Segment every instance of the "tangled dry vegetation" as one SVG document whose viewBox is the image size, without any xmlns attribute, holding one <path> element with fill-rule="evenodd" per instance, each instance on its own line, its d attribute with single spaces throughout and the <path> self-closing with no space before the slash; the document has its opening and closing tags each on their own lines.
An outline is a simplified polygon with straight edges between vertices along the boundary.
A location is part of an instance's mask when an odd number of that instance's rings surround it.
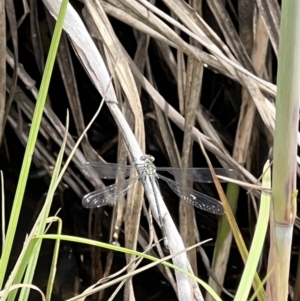
<svg viewBox="0 0 300 301">
<path fill-rule="evenodd" d="M 279 41 L 280 7 L 275 0 L 250 1 L 246 0 L 235 1 L 165 0 L 161 1 L 129 0 L 85 1 L 72 1 L 67 11 L 64 27 L 34 155 L 26 211 L 31 224 L 37 217 L 42 206 L 44 193 L 64 137 L 66 109 L 70 109 L 70 128 L 66 141 L 65 156 L 70 154 L 77 140 L 98 108 L 103 95 L 106 103 L 76 151 L 59 187 L 57 194 L 62 201 L 53 204 L 53 212 L 61 206 L 65 233 L 109 242 L 116 241 L 130 249 L 144 250 L 161 236 L 159 226 L 149 227 L 150 218 L 141 183 L 137 183 L 128 194 L 127 201 L 121 200 L 116 207 L 89 211 L 82 209 L 80 200 L 84 194 L 108 184 L 82 173 L 82 165 L 87 161 L 105 161 L 129 164 L 143 153 L 149 153 L 156 158 L 157 165 L 179 167 L 203 166 L 207 164 L 199 144 L 200 139 L 214 165 L 233 169 L 239 174 L 239 180 L 259 186 L 264 165 L 272 150 L 275 127 L 276 78 Z M 6 101 L 1 102 L 1 113 L 2 162 L 17 173 L 23 152 L 21 145 L 26 146 L 36 99 L 61 1 L 49 0 L 12 3 L 6 0 L 7 29 L 3 26 L 7 42 L 1 44 L 1 96 L 6 95 Z M 229 184 L 227 194 L 233 213 L 217 219 L 178 201 L 169 190 L 161 185 L 162 195 L 187 247 L 205 238 L 214 238 L 210 242 L 190 251 L 187 262 L 173 262 L 204 280 L 225 300 L 231 299 L 239 283 L 246 258 L 241 249 L 237 231 L 232 238 L 233 216 L 235 215 L 247 248 L 251 245 L 258 215 L 260 190 L 255 188 L 248 194 L 237 185 Z M 139 290 L 130 280 L 125 283 L 124 299 L 128 299 L 133 285 L 137 300 L 163 300 L 186 300 L 177 288 L 190 281 L 176 273 L 176 280 L 168 267 L 159 267 L 160 277 L 171 285 L 158 287 L 156 282 L 148 292 L 144 282 Z M 92 284 L 117 270 L 119 260 L 97 248 L 75 247 L 77 255 L 84 254 L 92 259 L 87 266 Z M 268 270 L 268 248 L 271 242 L 267 238 L 256 272 L 263 280 Z M 218 194 L 211 186 L 195 187 L 218 198 Z M 163 250 L 159 246 L 148 251 L 154 256 L 163 257 Z M 169 247 L 174 253 L 182 249 L 179 240 Z M 296 269 L 292 270 L 290 276 L 291 288 L 296 284 Z M 193 296 L 201 301 L 199 285 L 194 285 Z M 253 291 L 258 291 L 261 283 L 257 277 L 253 284 Z M 13 193 L 16 177 L 12 175 L 9 191 Z M 266 292 L 262 289 L 256 297 L 265 301 Z M 299 288 L 292 291 L 295 300 L 300 297 Z M 98 298 L 108 299 L 103 290 Z M 61 283 L 65 281 L 63 273 L 59 275 Z M 214 300 L 208 293 L 205 300 Z M 168 297 L 163 294 L 164 289 L 169 292 Z"/>
</svg>

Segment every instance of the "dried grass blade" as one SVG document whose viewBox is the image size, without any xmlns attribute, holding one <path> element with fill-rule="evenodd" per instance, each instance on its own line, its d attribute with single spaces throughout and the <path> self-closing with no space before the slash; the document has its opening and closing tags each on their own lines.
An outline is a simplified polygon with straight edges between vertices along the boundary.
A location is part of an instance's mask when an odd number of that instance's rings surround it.
<svg viewBox="0 0 300 301">
<path fill-rule="evenodd" d="M 192 130 L 194 126 L 195 120 L 196 109 L 198 105 L 200 97 L 203 77 L 203 64 L 191 57 L 188 58 L 187 74 L 185 86 L 184 105 L 185 103 L 185 116 L 184 137 L 182 151 L 181 167 L 186 168 L 190 167 L 192 152 L 192 145 L 193 141 L 192 134 Z M 195 230 L 190 221 L 195 221 L 195 214 L 193 206 L 181 200 L 179 209 L 180 211 L 180 232 L 186 246 L 193 245 L 195 242 Z M 189 257 L 193 271 L 197 274 L 197 265 L 196 252 L 190 252 Z M 191 187 L 193 183 L 188 183 L 187 181 L 183 181 L 182 186 Z"/>
<path fill-rule="evenodd" d="M 271 0 L 258 0 L 257 2 L 257 6 L 259 10 L 259 13 L 264 23 L 273 47 L 274 52 L 278 57 L 279 39 L 280 16 L 280 7 L 277 1 Z"/>
</svg>

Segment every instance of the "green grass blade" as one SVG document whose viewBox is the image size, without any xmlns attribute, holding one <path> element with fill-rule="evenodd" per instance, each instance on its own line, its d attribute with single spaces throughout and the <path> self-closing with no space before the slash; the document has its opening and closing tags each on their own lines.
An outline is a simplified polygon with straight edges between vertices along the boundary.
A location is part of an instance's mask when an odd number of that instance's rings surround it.
<svg viewBox="0 0 300 301">
<path fill-rule="evenodd" d="M 31 257 L 31 255 L 37 242 L 37 240 L 32 241 L 28 240 L 29 241 L 25 241 L 24 246 L 12 272 L 8 281 L 7 282 L 2 294 L 1 298 L 4 300 L 8 299 L 7 298 L 8 292 L 10 288 L 13 283 L 20 283 L 22 279 L 25 272 L 25 270 L 29 261 Z M 15 297 L 18 291 L 14 291 L 9 294 L 8 301 L 14 300 Z"/>
<path fill-rule="evenodd" d="M 168 267 L 172 268 L 181 272 L 188 276 L 197 282 L 202 286 L 218 301 L 222 301 L 218 295 L 209 287 L 210 286 L 192 274 L 164 260 L 167 259 L 159 259 L 155 257 L 136 251 L 124 248 L 125 247 L 119 247 L 114 245 L 93 240 L 84 238 L 70 236 L 66 235 L 61 235 L 47 234 L 45 235 L 40 235 L 33 238 L 33 240 L 38 239 L 48 239 L 61 240 L 84 244 L 87 244 L 92 246 L 99 247 L 115 251 L 133 255 L 144 258 L 157 263 L 162 264 Z M 144 267 L 136 271 L 132 272 L 130 276 L 126 275 L 122 277 L 130 277 L 134 275 L 139 273 L 144 270 Z M 118 283 L 124 279 L 121 277 L 118 279 Z M 78 299 L 78 296 L 76 296 L 75 299 Z M 69 301 L 74 299 L 72 297 Z M 173 257 L 173 255 L 169 257 Z"/>
<path fill-rule="evenodd" d="M 64 0 L 61 6 L 58 21 L 57 21 L 46 64 L 36 106 L 34 112 L 31 129 L 30 130 L 29 135 L 19 179 L 11 213 L 4 247 L 0 263 L 0 288 L 2 288 L 12 246 L 19 217 L 29 172 L 30 167 L 38 133 L 39 131 L 41 121 L 51 76 L 61 34 L 62 30 L 63 22 L 68 2 L 68 0 Z"/>
<path fill-rule="evenodd" d="M 49 277 L 48 282 L 46 294 L 46 300 L 51 300 L 51 296 L 53 289 L 54 280 L 57 268 L 58 255 L 59 255 L 60 240 L 56 240 L 55 247 L 54 245 L 54 250 Z M 57 218 L 58 226 L 57 232 L 59 236 L 62 232 L 62 221 L 61 219 L 56 217 Z"/>
<path fill-rule="evenodd" d="M 46 200 L 42 210 L 41 220 L 38 226 L 37 233 L 39 235 L 43 234 L 46 228 L 47 219 L 49 214 L 56 187 L 57 187 L 57 180 L 59 175 L 60 169 L 62 162 L 66 144 L 69 122 L 69 114 L 67 114 L 66 128 L 64 137 L 62 145 L 56 162 L 51 181 L 48 193 L 47 194 Z M 33 253 L 28 265 L 24 279 L 24 283 L 30 283 L 31 285 L 34 275 L 35 271 L 39 257 L 42 243 L 41 239 L 36 245 Z M 27 300 L 30 292 L 30 290 L 26 288 L 23 288 L 19 297 L 19 300 L 22 301 Z M 56 248 L 59 247 L 59 239 L 56 243 Z"/>
<path fill-rule="evenodd" d="M 260 258 L 265 240 L 266 235 L 269 221 L 270 210 L 271 204 L 271 194 L 262 192 L 261 197 L 259 213 L 256 228 L 250 250 L 249 254 L 243 274 L 234 300 L 247 300 L 253 281 L 256 271 L 257 266 Z M 267 188 L 271 188 L 271 174 L 269 161 L 267 161 L 264 167 L 263 173 L 264 175 L 262 181 L 262 187 Z"/>
</svg>

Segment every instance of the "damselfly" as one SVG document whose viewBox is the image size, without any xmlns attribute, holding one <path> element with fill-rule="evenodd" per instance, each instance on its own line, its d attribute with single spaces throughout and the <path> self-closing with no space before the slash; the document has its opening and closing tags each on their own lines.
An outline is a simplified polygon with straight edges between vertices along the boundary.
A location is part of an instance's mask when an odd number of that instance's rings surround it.
<svg viewBox="0 0 300 301">
<path fill-rule="evenodd" d="M 214 183 L 209 168 L 186 168 L 188 169 L 169 167 L 156 167 L 153 162 L 155 158 L 149 155 L 140 157 L 144 164 L 132 165 L 111 164 L 96 162 L 87 162 L 83 168 L 84 172 L 103 179 L 115 179 L 118 174 L 128 177 L 133 170 L 139 170 L 139 176 L 125 180 L 95 191 L 88 194 L 83 197 L 82 203 L 85 208 L 96 208 L 108 205 L 114 205 L 120 196 L 125 195 L 131 186 L 138 180 L 143 179 L 143 177 L 149 177 L 151 184 L 157 183 L 157 179 L 161 179 L 165 181 L 174 192 L 183 200 L 202 210 L 221 216 L 224 212 L 222 204 L 217 200 L 202 193 L 198 192 L 191 188 L 185 187 L 181 184 L 183 180 L 205 183 Z M 215 173 L 219 176 L 223 176 L 231 178 L 236 178 L 236 174 L 233 170 L 221 168 L 215 168 Z M 177 182 L 174 181 L 157 173 L 157 171 L 166 172 L 170 173 L 175 178 Z M 159 207 L 157 202 L 157 209 L 163 233 L 165 237 L 163 219 L 161 216 Z"/>
</svg>

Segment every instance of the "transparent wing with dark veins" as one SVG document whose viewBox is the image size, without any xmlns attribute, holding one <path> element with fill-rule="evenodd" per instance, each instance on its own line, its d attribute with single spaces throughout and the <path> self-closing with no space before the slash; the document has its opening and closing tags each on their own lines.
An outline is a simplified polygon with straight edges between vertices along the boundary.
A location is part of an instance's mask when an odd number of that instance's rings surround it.
<svg viewBox="0 0 300 301">
<path fill-rule="evenodd" d="M 213 179 L 209 168 L 190 168 L 182 169 L 184 168 L 164 167 L 156 167 L 157 172 L 162 171 L 168 172 L 174 176 L 177 181 L 185 180 L 189 181 L 193 181 L 203 183 L 213 183 Z M 236 179 L 238 177 L 237 176 L 236 172 L 230 169 L 220 168 L 214 168 L 215 173 L 220 176 L 224 176 L 230 178 Z M 220 182 L 225 182 L 222 180 L 220 180 Z"/>
<path fill-rule="evenodd" d="M 82 168 L 83 172 L 94 176 L 103 179 L 114 179 L 116 178 L 118 174 L 123 175 L 124 173 L 124 177 L 128 177 L 132 171 L 136 169 L 135 166 L 127 165 L 116 164 L 108 163 L 110 164 L 99 162 L 86 162 Z"/>
<path fill-rule="evenodd" d="M 202 210 L 209 212 L 213 214 L 220 215 L 224 214 L 224 210 L 222 204 L 222 203 L 215 199 L 194 190 L 194 189 L 182 186 L 172 180 L 162 176 L 159 176 L 160 179 L 164 180 L 175 193 L 182 199 L 188 203 Z"/>
<path fill-rule="evenodd" d="M 120 196 L 126 195 L 126 194 L 131 186 L 138 180 L 139 180 L 139 177 L 135 177 L 121 182 L 118 182 L 114 184 L 101 189 L 95 191 L 88 194 L 83 197 L 82 202 L 83 207 L 88 208 L 97 208 L 108 205 L 114 205 L 117 201 Z"/>
</svg>

